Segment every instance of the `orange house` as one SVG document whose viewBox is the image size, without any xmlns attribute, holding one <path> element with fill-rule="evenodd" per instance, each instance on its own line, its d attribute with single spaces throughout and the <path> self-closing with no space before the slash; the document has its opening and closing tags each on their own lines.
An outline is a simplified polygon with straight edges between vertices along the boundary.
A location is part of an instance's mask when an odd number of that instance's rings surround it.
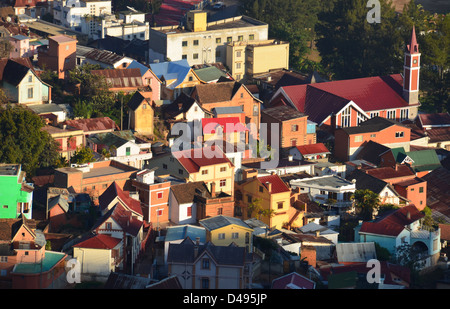
<svg viewBox="0 0 450 309">
<path fill-rule="evenodd" d="M 76 66 L 76 45 L 78 41 L 74 38 L 64 35 L 58 35 L 54 36 L 50 36 L 48 39 L 49 43 L 48 47 L 42 47 L 38 48 L 38 65 L 42 68 L 47 68 L 57 72 L 59 79 L 63 79 L 67 77 L 66 75 L 68 71 L 74 69 Z"/>
<path fill-rule="evenodd" d="M 359 126 L 337 129 L 335 132 L 335 143 L 334 154 L 337 159 L 344 162 L 354 160 L 363 147 L 367 142 L 372 141 L 386 146 L 390 148 L 402 147 L 408 150 L 409 152 L 410 144 L 411 129 L 395 121 L 380 117 L 375 117 L 363 122 Z"/>
</svg>

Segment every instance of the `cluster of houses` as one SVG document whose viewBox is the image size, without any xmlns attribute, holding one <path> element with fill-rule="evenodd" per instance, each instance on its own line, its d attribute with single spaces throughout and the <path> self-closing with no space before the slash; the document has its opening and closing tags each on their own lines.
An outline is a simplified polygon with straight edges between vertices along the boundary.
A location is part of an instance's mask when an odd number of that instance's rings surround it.
<svg viewBox="0 0 450 309">
<path fill-rule="evenodd" d="M 78 147 L 88 147 L 94 152 L 94 161 L 84 164 L 73 164 L 38 175 L 28 182 L 20 164 L 0 163 L 0 288 L 40 288 L 63 287 L 72 284 L 66 275 L 68 262 L 76 260 L 81 282 L 98 281 L 108 288 L 246 289 L 264 287 L 277 289 L 368 288 L 365 276 L 371 269 L 366 262 L 378 258 L 378 245 L 395 257 L 402 245 L 410 246 L 423 262 L 422 269 L 447 266 L 450 214 L 450 158 L 450 114 L 421 114 L 419 98 L 420 55 L 414 29 L 406 49 L 404 71 L 400 74 L 329 82 L 314 72 L 308 76 L 288 70 L 289 43 L 268 39 L 268 24 L 243 16 L 208 23 L 201 5 L 187 12 L 185 26 L 174 25 L 167 16 L 160 15 L 161 26 L 153 27 L 134 8 L 118 14 L 120 21 L 111 12 L 111 1 L 80 0 L 81 7 L 68 7 L 69 1 L 55 0 L 51 11 L 40 0 L 15 14 L 36 17 L 52 11 L 54 21 L 76 34 L 47 33 L 44 37 L 21 34 L 7 36 L 14 46 L 9 57 L 0 59 L 0 87 L 11 102 L 28 108 L 45 120 L 44 129 L 60 144 L 59 153 L 69 161 Z M 111 92 L 132 94 L 127 104 L 128 122 L 120 125 L 107 117 L 84 119 L 71 117 L 70 106 L 52 102 L 51 86 L 39 78 L 43 68 L 53 70 L 63 81 L 71 70 L 86 63 L 99 64 L 101 68 L 91 72 L 104 77 Z M 83 44 L 83 32 L 92 41 L 116 36 L 130 36 L 125 29 L 135 30 L 128 39 L 150 39 L 145 61 Z M 412 270 L 390 260 L 381 262 L 382 278 L 374 288 L 410 288 Z M 357 190 L 369 190 L 377 195 L 381 204 L 395 207 L 366 221 L 358 220 L 358 208 L 353 197 Z M 343 241 L 342 224 L 352 220 L 357 223 Z M 438 225 L 431 227 L 424 224 L 427 208 Z M 39 33 L 37 21 L 23 21 L 29 31 Z M 265 240 L 276 246 L 272 253 L 265 252 L 260 245 Z M 163 123 L 163 136 L 156 136 L 157 123 Z M 269 158 L 260 154 L 269 148 Z M 181 137 L 188 141 L 178 148 Z"/>
</svg>

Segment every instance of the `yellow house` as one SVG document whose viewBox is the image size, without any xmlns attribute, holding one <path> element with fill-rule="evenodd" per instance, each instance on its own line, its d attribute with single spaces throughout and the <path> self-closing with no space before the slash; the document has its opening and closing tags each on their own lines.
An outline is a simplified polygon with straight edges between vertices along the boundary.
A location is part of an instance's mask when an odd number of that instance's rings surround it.
<svg viewBox="0 0 450 309">
<path fill-rule="evenodd" d="M 158 176 L 163 175 L 171 175 L 189 182 L 203 181 L 207 185 L 211 192 L 220 193 L 221 191 L 234 197 L 234 172 L 235 168 L 233 164 L 218 147 L 204 147 L 204 148 L 184 150 L 153 157 L 152 159 L 148 161 L 147 168 L 159 167 L 154 174 Z"/>
<path fill-rule="evenodd" d="M 241 181 L 236 183 L 235 188 L 235 198 L 237 207 L 240 209 L 239 214 L 244 220 L 255 217 L 267 224 L 271 228 L 280 228 L 289 224 L 295 227 L 295 220 L 298 216 L 297 212 L 291 206 L 291 190 L 288 186 L 278 175 L 274 174 L 267 176 L 257 177 L 257 173 L 255 170 L 255 175 L 249 174 L 250 177 L 246 177 Z M 272 216 L 261 214 L 257 214 L 258 210 L 252 211 L 250 206 L 259 200 L 259 203 L 255 203 L 260 207 L 260 210 L 266 211 L 270 209 L 272 212 Z M 300 219 L 298 225 L 302 226 Z M 244 177 L 248 174 L 244 173 Z"/>
<path fill-rule="evenodd" d="M 136 91 L 133 95 L 128 103 L 129 115 L 129 122 L 128 127 L 138 133 L 146 135 L 154 135 L 154 104 L 152 98 L 152 93 L 148 92 Z"/>
<path fill-rule="evenodd" d="M 252 238 L 253 229 L 248 226 L 245 222 L 238 218 L 220 215 L 200 220 L 199 224 L 206 228 L 206 240 L 217 246 L 228 246 L 233 243 L 240 247 L 245 247 L 248 252 L 252 252 L 253 245 Z"/>
</svg>

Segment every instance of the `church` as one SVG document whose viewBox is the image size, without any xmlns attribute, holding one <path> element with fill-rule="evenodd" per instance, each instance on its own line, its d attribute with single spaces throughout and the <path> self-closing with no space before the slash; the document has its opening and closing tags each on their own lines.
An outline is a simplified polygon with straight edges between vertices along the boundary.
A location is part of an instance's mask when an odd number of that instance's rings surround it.
<svg viewBox="0 0 450 309">
<path fill-rule="evenodd" d="M 272 97 L 269 103 L 271 107 L 286 105 L 294 108 L 308 115 L 308 120 L 315 122 L 320 128 L 332 131 L 338 128 L 358 126 L 361 122 L 377 116 L 401 122 L 407 119 L 415 120 L 420 105 L 419 98 L 419 85 L 420 55 L 414 26 L 413 28 L 410 43 L 405 50 L 403 74 L 394 74 L 390 75 L 324 82 L 320 83 L 296 85 L 280 87 Z"/>
</svg>

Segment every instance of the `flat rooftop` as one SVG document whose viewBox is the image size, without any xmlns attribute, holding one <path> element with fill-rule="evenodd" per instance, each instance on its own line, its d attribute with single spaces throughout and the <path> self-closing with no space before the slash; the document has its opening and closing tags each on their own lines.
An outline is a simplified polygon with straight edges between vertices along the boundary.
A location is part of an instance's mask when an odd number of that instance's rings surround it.
<svg viewBox="0 0 450 309">
<path fill-rule="evenodd" d="M 334 175 L 329 175 L 331 176 L 324 176 L 309 178 L 307 178 L 299 180 L 294 180 L 290 181 L 291 186 L 292 185 L 299 185 L 304 184 L 321 186 L 322 187 L 326 187 L 337 188 L 354 185 L 353 183 L 342 178 Z"/>
<path fill-rule="evenodd" d="M 268 26 L 268 24 L 246 16 L 239 16 L 207 23 L 207 31 L 213 31 L 229 29 L 243 28 L 247 27 L 264 26 Z M 152 30 L 167 34 L 191 33 L 195 33 L 195 32 L 188 30 L 184 27 L 179 27 L 178 25 L 172 26 L 152 27 L 151 30 Z M 200 33 L 206 31 L 197 31 Z"/>
<path fill-rule="evenodd" d="M 18 164 L 7 164 L 3 163 L 1 164 L 0 165 L 0 175 L 7 176 L 19 175 L 18 174 L 18 173 L 20 169 L 20 165 Z"/>
</svg>

